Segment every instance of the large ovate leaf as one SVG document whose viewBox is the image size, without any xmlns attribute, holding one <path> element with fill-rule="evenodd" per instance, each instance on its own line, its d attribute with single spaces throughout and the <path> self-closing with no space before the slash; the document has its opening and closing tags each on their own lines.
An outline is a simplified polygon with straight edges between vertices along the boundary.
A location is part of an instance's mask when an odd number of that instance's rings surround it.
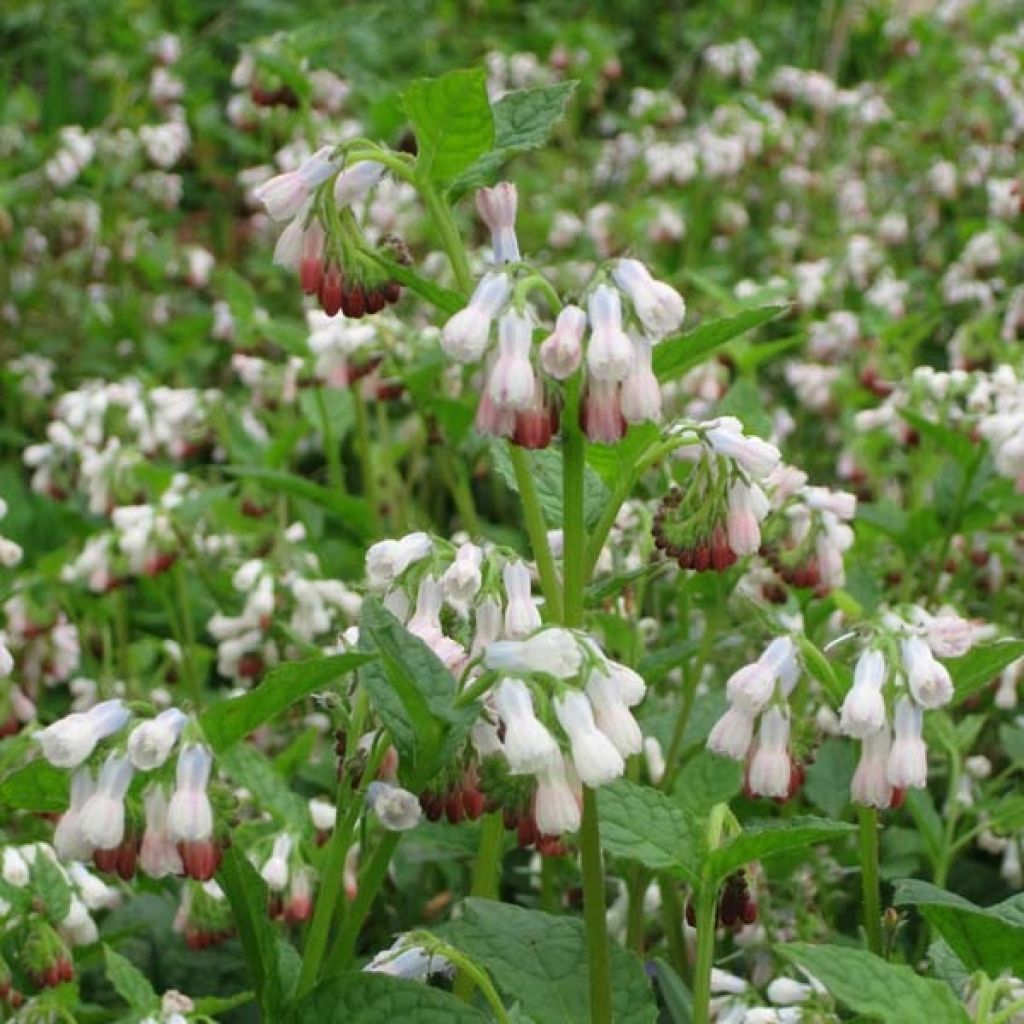
<svg viewBox="0 0 1024 1024">
<path fill-rule="evenodd" d="M 711 353 L 733 339 L 777 316 L 784 307 L 778 306 L 766 306 L 741 311 L 735 315 L 721 318 L 703 323 L 686 334 L 664 341 L 655 347 L 653 354 L 653 365 L 655 373 L 662 382 L 677 379 L 709 357 Z"/>
<path fill-rule="evenodd" d="M 21 809 L 45 812 L 65 811 L 69 804 L 70 781 L 68 773 L 55 767 L 45 760 L 37 759 L 10 773 L 0 783 L 0 806 L 13 810 Z"/>
<path fill-rule="evenodd" d="M 376 598 L 367 598 L 363 603 L 360 621 L 359 650 L 379 656 L 362 668 L 362 680 L 372 703 L 391 735 L 399 754 L 400 773 L 403 784 L 417 792 L 446 765 L 458 744 L 463 741 L 477 714 L 477 704 L 455 707 L 456 683 L 451 673 L 424 642 L 413 635 Z"/>
<path fill-rule="evenodd" d="M 116 991 L 132 1009 L 144 1014 L 159 1010 L 160 1000 L 146 976 L 129 960 L 104 944 L 103 949 L 106 965 L 107 978 Z"/>
<path fill-rule="evenodd" d="M 920 880 L 906 879 L 896 882 L 892 901 L 894 905 L 913 905 L 946 941 L 969 971 L 982 970 L 992 978 L 1007 970 L 1019 975 L 1024 971 L 1024 896 L 1017 896 L 989 908 L 982 908 L 959 896 Z"/>
<path fill-rule="evenodd" d="M 201 715 L 200 723 L 207 741 L 215 753 L 223 752 L 265 723 L 280 714 L 293 704 L 324 688 L 370 660 L 372 655 L 356 652 L 280 665 L 268 673 L 255 689 L 237 698 L 226 700 L 212 706 Z"/>
<path fill-rule="evenodd" d="M 705 841 L 700 820 L 679 803 L 660 791 L 624 779 L 598 789 L 598 799 L 602 847 L 613 855 L 637 861 L 654 870 L 669 872 L 695 884 L 699 876 Z"/>
<path fill-rule="evenodd" d="M 354 972 L 332 978 L 320 985 L 299 1002 L 289 1020 L 297 1024 L 397 1024 L 407 1021 L 422 1024 L 485 1024 L 490 1018 L 479 1010 L 450 994 L 417 982 L 380 973 Z"/>
<path fill-rule="evenodd" d="M 952 991 L 944 982 L 921 977 L 908 966 L 892 964 L 864 950 L 834 945 L 813 945 L 802 942 L 776 946 L 777 953 L 813 974 L 838 1001 L 857 1013 L 881 1020 L 887 1024 L 967 1024 L 968 1016 Z"/>
<path fill-rule="evenodd" d="M 995 681 L 1001 671 L 1019 658 L 1024 657 L 1024 640 L 1003 640 L 974 648 L 961 658 L 951 659 L 946 663 L 954 684 L 953 704 L 959 704 Z"/>
<path fill-rule="evenodd" d="M 461 906 L 461 914 L 438 930 L 446 940 L 484 967 L 507 998 L 517 1000 L 525 1014 L 537 1024 L 589 1024 L 590 1015 L 586 944 L 583 921 L 481 899 L 467 899 Z M 616 944 L 611 945 L 611 984 L 614 1020 L 619 1024 L 652 1024 L 658 1014 L 648 982 L 639 961 Z"/>
<path fill-rule="evenodd" d="M 751 824 L 727 843 L 713 851 L 710 856 L 710 869 L 716 879 L 721 880 L 750 862 L 767 859 L 772 856 L 820 843 L 828 842 L 854 832 L 854 827 L 846 823 L 811 817 L 800 817 L 789 819 Z"/>
<path fill-rule="evenodd" d="M 486 72 L 482 69 L 453 71 L 438 78 L 415 80 L 403 93 L 403 103 L 417 142 L 418 151 L 416 167 L 418 176 L 443 184 L 450 183 L 475 162 L 478 158 L 492 149 L 495 135 L 495 124 L 486 90 Z"/>
</svg>

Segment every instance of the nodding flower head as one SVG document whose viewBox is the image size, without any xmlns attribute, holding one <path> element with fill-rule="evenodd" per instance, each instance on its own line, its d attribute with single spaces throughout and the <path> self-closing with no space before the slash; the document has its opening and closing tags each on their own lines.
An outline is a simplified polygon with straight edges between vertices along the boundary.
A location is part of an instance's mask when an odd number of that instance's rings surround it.
<svg viewBox="0 0 1024 1024">
<path fill-rule="evenodd" d="M 583 350 L 583 337 L 587 323 L 586 312 L 572 304 L 564 306 L 556 320 L 554 330 L 540 346 L 540 360 L 545 373 L 558 380 L 565 380 L 578 370 L 582 360 Z"/>
<path fill-rule="evenodd" d="M 623 757 L 610 739 L 596 724 L 592 707 L 586 695 L 578 691 L 568 691 L 554 699 L 554 709 L 557 717 L 570 742 L 573 761 L 577 775 L 584 784 L 594 788 L 622 776 L 625 767 Z"/>
<path fill-rule="evenodd" d="M 535 774 L 545 769 L 555 757 L 560 756 L 557 744 L 551 734 L 536 716 L 530 691 L 527 685 L 520 680 L 505 678 L 493 690 L 494 706 L 505 727 L 503 746 L 511 774 Z"/>
<path fill-rule="evenodd" d="M 116 754 L 110 754 L 101 769 L 95 790 L 83 808 L 81 832 L 84 840 L 97 850 L 108 850 L 120 845 L 125 833 L 125 817 L 124 798 L 134 773 L 129 758 Z"/>
<path fill-rule="evenodd" d="M 865 650 L 855 665 L 854 682 L 842 705 L 840 721 L 841 731 L 846 735 L 862 739 L 880 731 L 886 725 L 886 708 L 882 688 L 885 681 L 886 667 L 884 656 L 878 650 Z"/>
<path fill-rule="evenodd" d="M 91 755 L 99 741 L 121 729 L 130 717 L 130 713 L 119 698 L 98 703 L 88 711 L 73 713 L 59 720 L 35 735 L 42 748 L 44 756 L 54 766 L 64 768 L 76 767 Z"/>
<path fill-rule="evenodd" d="M 448 320 L 442 330 L 441 345 L 446 354 L 456 361 L 466 363 L 479 361 L 487 347 L 492 323 L 507 303 L 511 290 L 511 282 L 505 273 L 488 273 L 481 279 L 467 305 Z"/>
<path fill-rule="evenodd" d="M 632 345 L 622 326 L 622 314 L 619 293 L 611 287 L 602 283 L 591 294 L 587 302 L 592 333 L 587 348 L 587 368 L 593 380 L 604 382 L 620 382 L 625 379 L 633 365 L 634 357 Z"/>
<path fill-rule="evenodd" d="M 542 835 L 558 835 L 579 830 L 581 822 L 581 808 L 577 788 L 570 783 L 564 756 L 559 752 L 537 775 L 537 787 L 534 798 L 533 811 L 537 829 Z"/>
<path fill-rule="evenodd" d="M 613 281 L 627 294 L 642 325 L 653 338 L 658 339 L 678 329 L 683 321 L 686 309 L 682 296 L 668 284 L 654 279 L 642 263 L 634 259 L 619 259 L 612 272 Z"/>
<path fill-rule="evenodd" d="M 761 718 L 757 741 L 748 771 L 748 788 L 753 795 L 784 799 L 789 794 L 792 774 L 792 763 L 788 747 L 790 726 L 788 715 L 779 707 L 775 706 L 768 709 Z"/>
<path fill-rule="evenodd" d="M 332 147 L 327 146 L 318 150 L 306 159 L 297 169 L 275 176 L 256 189 L 255 198 L 263 204 L 269 216 L 274 220 L 283 221 L 293 218 L 314 190 L 331 176 L 337 168 L 337 161 L 331 158 Z"/>
<path fill-rule="evenodd" d="M 499 340 L 498 357 L 490 372 L 486 385 L 491 400 L 498 409 L 526 410 L 534 400 L 535 376 L 531 361 L 531 347 L 532 327 L 529 319 L 513 311 L 508 311 L 501 318 L 499 325 Z"/>
<path fill-rule="evenodd" d="M 910 691 L 916 702 L 924 708 L 933 709 L 945 706 L 953 697 L 953 684 L 948 670 L 936 660 L 925 640 L 917 636 L 909 636 L 902 641 L 902 660 Z"/>
<path fill-rule="evenodd" d="M 896 705 L 893 722 L 894 738 L 889 752 L 887 764 L 887 780 L 895 788 L 924 788 L 927 782 L 927 749 L 922 736 L 923 716 L 922 709 L 907 696 L 900 698 Z"/>
<path fill-rule="evenodd" d="M 128 741 L 128 753 L 135 768 L 141 771 L 150 771 L 164 764 L 178 739 L 188 719 L 186 715 L 178 709 L 172 707 L 163 711 L 151 720 L 141 724 L 134 729 Z"/>
<path fill-rule="evenodd" d="M 199 842 L 210 838 L 213 830 L 213 811 L 206 791 L 212 766 L 212 757 L 208 748 L 200 744 L 190 743 L 182 747 L 177 760 L 176 787 L 167 810 L 167 831 L 174 842 Z"/>
</svg>

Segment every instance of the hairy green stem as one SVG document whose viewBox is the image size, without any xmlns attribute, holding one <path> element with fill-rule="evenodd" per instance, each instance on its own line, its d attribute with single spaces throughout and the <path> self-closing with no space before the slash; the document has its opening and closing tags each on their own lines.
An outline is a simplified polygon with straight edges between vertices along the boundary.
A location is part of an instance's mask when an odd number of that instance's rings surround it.
<svg viewBox="0 0 1024 1024">
<path fill-rule="evenodd" d="M 596 793 L 591 787 L 583 786 L 583 817 L 580 836 L 584 902 L 584 914 L 587 944 L 591 1018 L 592 1024 L 612 1024 L 612 1010 L 610 972 L 610 954 L 605 916 L 605 892 Z"/>
<path fill-rule="evenodd" d="M 315 387 L 314 392 L 323 439 L 328 475 L 328 481 L 331 489 L 337 492 L 345 492 L 344 480 L 337 438 L 330 420 L 323 387 Z"/>
<path fill-rule="evenodd" d="M 661 910 L 662 924 L 668 948 L 669 962 L 681 978 L 685 978 L 687 970 L 687 958 L 683 922 L 684 909 L 680 895 L 677 881 L 669 875 L 662 875 L 659 879 L 662 906 Z"/>
<path fill-rule="evenodd" d="M 450 262 L 459 289 L 468 295 L 473 289 L 473 279 L 465 249 L 449 209 L 433 184 L 427 179 L 417 176 L 414 182 L 438 233 L 441 243 Z"/>
<path fill-rule="evenodd" d="M 884 945 L 882 928 L 879 874 L 878 812 L 871 808 L 858 808 L 859 828 L 859 851 L 861 870 L 862 896 L 865 932 L 869 950 L 879 956 L 884 956 Z"/>
<path fill-rule="evenodd" d="M 557 573 L 547 535 L 547 529 L 528 458 L 523 449 L 510 443 L 508 449 L 515 475 L 522 504 L 524 520 L 538 570 L 542 590 L 549 613 L 548 617 L 560 622 L 563 615 L 563 605 Z"/>
<path fill-rule="evenodd" d="M 693 979 L 693 1024 L 708 1024 L 710 1011 L 711 975 L 714 957 L 717 896 L 716 887 L 706 878 L 698 888 L 696 910 L 697 945 Z"/>
</svg>

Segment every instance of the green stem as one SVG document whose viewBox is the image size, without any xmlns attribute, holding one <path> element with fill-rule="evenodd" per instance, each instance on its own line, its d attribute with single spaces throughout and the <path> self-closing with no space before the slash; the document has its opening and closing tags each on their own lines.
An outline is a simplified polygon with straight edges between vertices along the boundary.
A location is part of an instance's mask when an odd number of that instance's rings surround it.
<svg viewBox="0 0 1024 1024">
<path fill-rule="evenodd" d="M 438 233 L 443 247 L 450 262 L 459 288 L 468 295 L 473 289 L 473 280 L 465 250 L 450 211 L 431 181 L 417 176 L 415 184 Z"/>
<path fill-rule="evenodd" d="M 644 904 L 648 881 L 648 875 L 645 869 L 639 865 L 633 865 L 627 886 L 628 909 L 627 916 L 626 946 L 642 958 L 644 951 Z"/>
<path fill-rule="evenodd" d="M 328 412 L 323 387 L 315 387 L 314 393 L 320 421 L 328 473 L 328 481 L 332 490 L 339 492 L 344 492 L 344 480 L 337 437 L 335 436 Z"/>
<path fill-rule="evenodd" d="M 542 590 L 551 618 L 560 621 L 563 615 L 562 597 L 557 574 L 547 534 L 547 529 L 529 461 L 524 450 L 509 442 L 508 449 L 515 474 L 523 510 L 524 520 L 537 566 Z"/>
<path fill-rule="evenodd" d="M 432 934 L 426 933 L 423 937 L 423 944 L 431 955 L 437 954 L 446 958 L 458 968 L 458 979 L 466 979 L 469 987 L 466 992 L 466 998 L 470 993 L 474 984 L 478 987 L 490 1006 L 498 1024 L 508 1024 L 509 1019 L 504 1006 L 488 974 L 460 950 L 436 939 Z M 414 932 L 410 937 L 415 941 L 420 937 Z"/>
<path fill-rule="evenodd" d="M 182 651 L 182 660 L 191 689 L 196 714 L 202 710 L 202 687 L 193 656 L 195 645 L 194 625 L 184 570 L 179 562 L 174 568 L 177 601 L 179 605 L 180 617 L 184 639 L 184 647 Z"/>
<path fill-rule="evenodd" d="M 356 386 L 353 390 L 355 413 L 355 438 L 360 464 L 364 495 L 374 517 L 379 515 L 376 474 L 374 470 L 368 417 L 365 398 L 360 387 Z"/>
<path fill-rule="evenodd" d="M 454 502 L 458 514 L 462 520 L 462 525 L 472 539 L 480 539 L 482 535 L 481 525 L 471 489 L 462 463 L 455 460 L 447 447 L 440 446 L 437 453 L 439 465 Z"/>
<path fill-rule="evenodd" d="M 859 826 L 859 851 L 861 867 L 862 894 L 865 930 L 868 946 L 871 952 L 879 956 L 884 956 L 884 945 L 882 927 L 879 879 L 878 817 L 877 811 L 872 808 L 858 808 Z"/>
<path fill-rule="evenodd" d="M 670 876 L 664 875 L 659 878 L 659 887 L 662 899 L 662 925 L 668 947 L 669 961 L 681 978 L 686 978 L 687 964 L 686 946 L 683 928 L 683 918 L 684 910 L 680 896 L 677 881 Z"/>
<path fill-rule="evenodd" d="M 592 788 L 583 786 L 583 815 L 580 835 L 585 923 L 587 943 L 591 1018 L 592 1024 L 612 1024 L 612 1011 L 610 976 L 610 955 L 605 916 L 605 892 L 596 795 Z"/>
<path fill-rule="evenodd" d="M 709 1024 L 711 974 L 714 957 L 717 892 L 715 886 L 706 878 L 698 888 L 696 912 L 697 946 L 693 980 L 693 1024 Z"/>
<path fill-rule="evenodd" d="M 338 974 L 350 966 L 354 953 L 359 933 L 376 896 L 385 878 L 393 854 L 402 836 L 401 832 L 388 832 L 382 836 L 370 859 L 359 876 L 357 895 L 345 914 L 339 935 L 327 958 L 325 972 L 328 977 Z"/>
</svg>

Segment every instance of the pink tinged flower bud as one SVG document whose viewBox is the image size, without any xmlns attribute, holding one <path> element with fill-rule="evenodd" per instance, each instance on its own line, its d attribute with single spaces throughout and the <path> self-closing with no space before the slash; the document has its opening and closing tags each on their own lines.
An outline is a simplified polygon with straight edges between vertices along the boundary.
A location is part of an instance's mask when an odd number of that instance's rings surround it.
<svg viewBox="0 0 1024 1024">
<path fill-rule="evenodd" d="M 577 371 L 581 363 L 583 350 L 582 340 L 587 321 L 585 311 L 574 305 L 566 305 L 557 316 L 554 332 L 540 345 L 540 360 L 545 373 L 558 380 L 565 380 Z"/>
<path fill-rule="evenodd" d="M 167 829 L 172 842 L 198 843 L 210 838 L 213 831 L 213 811 L 206 791 L 212 766 L 212 757 L 208 748 L 199 744 L 187 744 L 181 748 L 177 761 L 176 786 L 167 810 Z"/>
<path fill-rule="evenodd" d="M 347 168 L 338 174 L 334 187 L 334 199 L 339 208 L 343 208 L 361 200 L 379 183 L 386 169 L 383 164 L 372 161 L 365 161 Z"/>
<path fill-rule="evenodd" d="M 375 781 L 370 784 L 367 790 L 367 803 L 386 830 L 396 832 L 411 830 L 418 825 L 422 816 L 422 810 L 418 798 L 413 794 L 397 786 L 384 782 Z"/>
<path fill-rule="evenodd" d="M 656 737 L 650 736 L 644 738 L 644 752 L 648 775 L 653 785 L 659 785 L 663 779 L 666 767 L 665 757 L 660 744 Z"/>
<path fill-rule="evenodd" d="M 292 849 L 293 841 L 289 835 L 283 834 L 275 838 L 271 855 L 265 863 L 260 873 L 262 878 L 271 892 L 283 892 L 288 883 L 289 875 L 289 857 Z"/>
<path fill-rule="evenodd" d="M 929 618 L 926 625 L 925 638 L 933 653 L 939 657 L 950 658 L 962 657 L 969 651 L 973 643 L 974 629 L 970 622 L 951 611 L 943 610 L 937 615 Z"/>
<path fill-rule="evenodd" d="M 82 811 L 82 836 L 94 849 L 107 850 L 118 847 L 124 837 L 125 823 L 124 798 L 133 776 L 134 770 L 128 758 L 117 754 L 110 754 L 101 769 L 96 788 Z"/>
<path fill-rule="evenodd" d="M 187 721 L 187 716 L 177 708 L 168 708 L 153 719 L 136 727 L 129 738 L 127 748 L 132 764 L 140 771 L 150 771 L 164 764 L 178 739 Z"/>
<path fill-rule="evenodd" d="M 787 716 L 778 706 L 773 706 L 763 714 L 758 731 L 758 741 L 749 767 L 748 784 L 750 792 L 755 795 L 776 798 L 785 798 L 789 791 L 791 776 L 791 759 L 788 749 L 790 724 Z"/>
<path fill-rule="evenodd" d="M 530 358 L 532 330 L 530 320 L 510 310 L 503 315 L 499 323 L 499 354 L 488 378 L 487 389 L 494 404 L 501 409 L 523 410 L 529 407 L 534 397 L 535 377 Z"/>
<path fill-rule="evenodd" d="M 614 444 L 623 438 L 627 428 L 627 424 L 621 410 L 620 387 L 616 382 L 589 379 L 581 408 L 581 426 L 588 439 L 593 443 Z"/>
<path fill-rule="evenodd" d="M 70 807 L 59 820 L 54 833 L 53 845 L 59 858 L 64 861 L 78 861 L 88 859 L 92 853 L 92 848 L 83 835 L 83 810 L 96 789 L 90 768 L 82 766 L 72 775 L 70 787 Z"/>
<path fill-rule="evenodd" d="M 894 715 L 894 737 L 888 758 L 886 774 L 889 784 L 896 788 L 924 788 L 927 782 L 927 749 L 922 736 L 923 712 L 910 698 L 903 696 L 897 704 Z"/>
<path fill-rule="evenodd" d="M 736 555 L 741 557 L 756 554 L 761 544 L 760 522 L 767 512 L 767 502 L 760 488 L 738 479 L 731 484 L 728 494 L 728 506 L 726 523 L 729 546 Z"/>
<path fill-rule="evenodd" d="M 561 628 L 547 628 L 523 641 L 504 641 L 489 643 L 484 654 L 484 666 L 488 669 L 501 672 L 522 673 L 543 672 L 561 679 L 567 679 L 576 675 L 580 669 L 582 657 L 577 641 L 571 631 Z"/>
<path fill-rule="evenodd" d="M 581 822 L 581 810 L 577 791 L 569 782 L 564 756 L 559 752 L 537 776 L 537 787 L 534 800 L 534 817 L 538 831 L 543 835 L 558 835 L 579 830 Z"/>
<path fill-rule="evenodd" d="M 924 708 L 931 709 L 942 707 L 953 698 L 953 684 L 948 670 L 936 660 L 926 642 L 919 636 L 909 636 L 902 642 L 902 657 L 910 691 L 916 702 Z"/>
<path fill-rule="evenodd" d="M 67 768 L 76 767 L 91 755 L 99 741 L 121 729 L 130 717 L 130 713 L 119 698 L 97 704 L 88 711 L 74 713 L 64 717 L 35 735 L 42 747 L 44 757 L 56 767 Z"/>
<path fill-rule="evenodd" d="M 586 692 L 591 704 L 596 725 L 611 741 L 619 753 L 625 757 L 640 753 L 643 747 L 643 736 L 639 726 L 620 695 L 617 685 L 611 677 L 594 672 L 590 675 L 586 687 Z"/>
<path fill-rule="evenodd" d="M 608 737 L 597 727 L 590 702 L 582 692 L 569 691 L 554 700 L 555 713 L 570 742 L 573 761 L 577 774 L 585 786 L 596 787 L 611 781 L 623 774 L 625 767 L 623 757 Z"/>
<path fill-rule="evenodd" d="M 256 199 L 263 204 L 268 214 L 273 220 L 282 221 L 292 218 L 314 190 L 334 173 L 337 165 L 331 158 L 331 147 L 323 147 L 304 161 L 302 165 L 295 170 L 275 176 L 256 189 L 254 193 Z"/>
<path fill-rule="evenodd" d="M 492 322 L 497 316 L 508 300 L 511 288 L 509 278 L 503 273 L 485 274 L 478 284 L 466 307 L 453 315 L 446 323 L 442 331 L 441 346 L 445 353 L 456 361 L 466 363 L 478 361 L 486 348 Z"/>
<path fill-rule="evenodd" d="M 524 562 L 510 562 L 503 568 L 503 577 L 507 599 L 504 618 L 505 635 L 513 639 L 518 639 L 528 636 L 541 626 L 541 616 L 531 591 L 531 583 L 529 571 Z"/>
<path fill-rule="evenodd" d="M 873 650 L 863 652 L 855 666 L 853 686 L 846 697 L 841 709 L 840 728 L 844 735 L 862 739 L 881 730 L 886 725 L 886 708 L 882 690 L 886 673 L 885 659 L 881 652 Z"/>
<path fill-rule="evenodd" d="M 891 741 L 888 726 L 884 725 L 880 730 L 863 738 L 861 746 L 861 755 L 851 782 L 851 799 L 854 803 L 879 809 L 888 809 L 892 804 L 893 791 L 887 776 L 887 766 L 890 754 Z"/>
<path fill-rule="evenodd" d="M 406 626 L 407 630 L 430 646 L 434 645 L 442 637 L 440 615 L 443 599 L 441 585 L 435 577 L 427 576 L 421 581 L 417 595 L 416 609 Z"/>
<path fill-rule="evenodd" d="M 138 864 L 144 873 L 153 878 L 161 878 L 182 873 L 183 869 L 181 858 L 175 844 L 170 837 L 167 826 L 168 803 L 163 786 L 158 784 L 148 788 L 144 796 L 145 826 L 139 853 Z"/>
<path fill-rule="evenodd" d="M 647 340 L 634 336 L 631 340 L 633 348 L 634 358 L 632 367 L 622 385 L 621 394 L 621 413 L 627 423 L 656 422 L 661 419 L 662 405 L 662 395 L 660 386 L 652 367 L 652 346 Z"/>
<path fill-rule="evenodd" d="M 730 707 L 717 721 L 708 737 L 707 746 L 712 752 L 741 762 L 746 756 L 752 742 L 755 716 L 737 707 Z"/>
<path fill-rule="evenodd" d="M 607 285 L 600 285 L 589 295 L 588 308 L 592 331 L 587 350 L 587 365 L 589 373 L 597 382 L 620 382 L 628 375 L 634 360 L 632 344 L 622 328 L 621 302 L 617 291 Z"/>
<path fill-rule="evenodd" d="M 520 261 L 520 254 L 515 229 L 515 223 L 517 208 L 517 193 L 516 186 L 509 182 L 502 182 L 491 188 L 480 188 L 476 194 L 477 209 L 492 235 L 492 247 L 495 263 L 500 264 Z"/>
<path fill-rule="evenodd" d="M 638 318 L 652 336 L 659 339 L 679 328 L 684 320 L 686 308 L 684 300 L 678 292 L 670 286 L 653 278 L 641 262 L 633 259 L 619 259 L 612 273 L 614 281 L 630 298 Z"/>
<path fill-rule="evenodd" d="M 505 726 L 504 751 L 511 774 L 535 774 L 545 769 L 554 758 L 561 755 L 553 736 L 535 715 L 531 693 L 527 685 L 519 680 L 507 678 L 500 682 L 493 692 L 494 707 Z"/>
<path fill-rule="evenodd" d="M 707 430 L 705 436 L 708 443 L 716 453 L 732 460 L 746 472 L 757 479 L 764 479 L 781 461 L 781 454 L 775 446 L 759 438 L 746 436 L 742 432 L 740 422 L 730 417 L 723 417 Z"/>
<path fill-rule="evenodd" d="M 518 413 L 513 409 L 500 407 L 491 396 L 489 387 L 484 386 L 478 405 L 474 425 L 478 433 L 484 436 L 512 438 L 516 431 Z M 485 380 L 489 381 L 495 363 L 491 362 L 485 375 Z"/>
</svg>

